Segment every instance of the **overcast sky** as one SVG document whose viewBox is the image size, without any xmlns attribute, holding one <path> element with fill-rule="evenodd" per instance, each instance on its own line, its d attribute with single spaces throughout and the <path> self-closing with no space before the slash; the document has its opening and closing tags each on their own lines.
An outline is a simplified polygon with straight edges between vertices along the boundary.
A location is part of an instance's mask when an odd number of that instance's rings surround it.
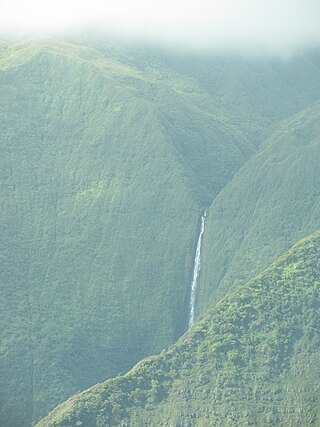
<svg viewBox="0 0 320 427">
<path fill-rule="evenodd" d="M 306 46 L 320 45 L 320 0 L 112 0 L 0 0 L 0 32 L 4 33 L 31 32 L 35 33 L 63 31 L 74 28 L 78 30 L 92 25 L 133 38 L 137 37 L 164 43 L 192 48 L 221 49 L 244 49 L 285 53 Z"/>
</svg>

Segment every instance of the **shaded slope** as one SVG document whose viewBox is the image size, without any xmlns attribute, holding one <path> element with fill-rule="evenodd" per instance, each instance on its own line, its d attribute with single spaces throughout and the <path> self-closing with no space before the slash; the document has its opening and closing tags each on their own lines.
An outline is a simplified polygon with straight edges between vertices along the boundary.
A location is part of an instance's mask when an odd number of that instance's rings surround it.
<svg viewBox="0 0 320 427">
<path fill-rule="evenodd" d="M 249 57 L 238 55 L 228 55 L 218 54 L 193 56 L 185 54 L 173 54 L 163 53 L 163 58 L 170 67 L 178 72 L 191 78 L 207 93 L 211 94 L 217 107 L 228 114 L 234 126 L 238 129 L 242 129 L 256 146 L 260 146 L 270 134 L 270 128 L 286 118 L 298 112 L 315 101 L 320 99 L 320 68 L 319 63 L 320 53 L 319 49 L 309 52 L 305 52 L 288 59 L 257 57 Z"/>
<path fill-rule="evenodd" d="M 177 88 L 172 82 L 161 82 L 135 68 L 103 56 L 89 48 L 50 41 L 10 45 L 2 51 L 0 60 L 1 174 L 1 256 L 0 425 L 12 427 L 30 424 L 72 393 L 125 371 L 143 357 L 172 343 L 185 331 L 193 253 L 202 203 L 208 203 L 253 151 L 244 136 L 237 133 L 219 119 L 215 121 L 214 112 L 193 106 L 189 96 L 184 98 L 184 79 Z"/>
<path fill-rule="evenodd" d="M 168 350 L 141 362 L 126 375 L 107 381 L 71 398 L 38 424 L 39 427 L 62 427 L 82 425 L 87 427 L 128 426 L 229 426 L 260 425 L 277 426 L 318 425 L 320 418 L 319 408 L 320 398 L 320 338 L 319 334 L 320 320 L 320 231 L 300 242 L 257 278 L 233 292 L 216 306 L 212 307 L 193 329 Z"/>
<path fill-rule="evenodd" d="M 248 280 L 260 272 L 281 253 L 302 237 L 315 231 L 320 227 L 320 177 L 319 172 L 320 150 L 320 102 L 305 109 L 284 123 L 275 133 L 265 146 L 255 154 L 216 198 L 209 211 L 204 239 L 203 256 L 203 268 L 199 289 L 198 312 L 203 312 L 210 302 L 217 301 L 235 284 Z"/>
</svg>

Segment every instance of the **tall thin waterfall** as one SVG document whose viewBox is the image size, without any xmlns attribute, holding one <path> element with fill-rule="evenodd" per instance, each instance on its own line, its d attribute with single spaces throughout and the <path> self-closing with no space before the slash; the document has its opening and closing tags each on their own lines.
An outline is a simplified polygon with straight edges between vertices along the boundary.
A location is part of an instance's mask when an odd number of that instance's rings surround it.
<svg viewBox="0 0 320 427">
<path fill-rule="evenodd" d="M 194 310 L 195 300 L 198 282 L 199 275 L 201 268 L 201 252 L 203 233 L 204 235 L 205 222 L 207 214 L 207 210 L 205 210 L 201 218 L 201 227 L 198 239 L 195 256 L 193 273 L 193 277 L 191 287 L 190 306 L 189 319 L 188 330 L 190 330 L 194 323 Z"/>
</svg>

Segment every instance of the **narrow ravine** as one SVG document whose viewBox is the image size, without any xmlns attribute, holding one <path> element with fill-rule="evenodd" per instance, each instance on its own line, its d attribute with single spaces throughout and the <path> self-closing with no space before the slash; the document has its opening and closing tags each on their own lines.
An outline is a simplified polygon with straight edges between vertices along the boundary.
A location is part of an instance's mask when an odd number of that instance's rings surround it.
<svg viewBox="0 0 320 427">
<path fill-rule="evenodd" d="M 201 218 L 201 226 L 197 244 L 194 262 L 193 276 L 192 280 L 190 298 L 190 306 L 189 317 L 188 330 L 190 330 L 194 323 L 194 311 L 195 301 L 198 283 L 199 275 L 201 268 L 201 254 L 202 242 L 205 226 L 205 222 L 207 215 L 207 210 L 205 210 Z"/>
</svg>

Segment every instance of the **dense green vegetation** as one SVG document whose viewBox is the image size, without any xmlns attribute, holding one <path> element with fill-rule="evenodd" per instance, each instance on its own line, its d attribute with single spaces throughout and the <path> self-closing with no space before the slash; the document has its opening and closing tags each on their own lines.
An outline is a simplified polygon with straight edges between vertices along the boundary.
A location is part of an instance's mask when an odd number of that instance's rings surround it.
<svg viewBox="0 0 320 427">
<path fill-rule="evenodd" d="M 222 191 L 210 207 L 204 240 L 204 267 L 199 288 L 198 310 L 202 312 L 210 303 L 219 299 L 234 285 L 252 278 L 283 252 L 304 236 L 312 233 L 320 227 L 320 177 L 319 173 L 320 151 L 320 103 L 318 102 L 306 108 L 283 123 L 268 141 L 246 164 L 230 183 Z"/>
<path fill-rule="evenodd" d="M 2 41 L 0 47 L 0 178 L 1 182 L 0 305 L 0 425 L 4 427 L 30 426 L 73 393 L 125 372 L 145 356 L 158 352 L 176 341 L 186 330 L 193 259 L 201 213 L 272 133 L 281 121 L 320 98 L 320 71 L 311 54 L 286 62 L 235 57 L 203 58 L 171 55 L 158 49 L 116 45 L 103 41 L 80 39 L 73 40 Z M 214 215 L 211 207 L 205 250 L 205 271 L 210 268 L 213 273 L 205 276 L 198 312 L 203 312 L 215 291 L 213 254 L 217 248 L 211 225 Z M 232 235 L 226 237 L 218 250 L 235 243 Z M 308 176 L 310 164 L 306 162 L 307 170 L 298 172 Z"/>
<path fill-rule="evenodd" d="M 320 231 L 309 238 L 302 240 L 260 276 L 234 291 L 217 305 L 212 307 L 193 329 L 168 350 L 141 362 L 127 374 L 98 385 L 71 398 L 37 425 L 40 427 L 92 426 L 96 427 L 119 426 L 263 426 L 306 426 L 317 425 L 320 421 L 320 367 L 319 363 L 320 349 Z"/>
</svg>

